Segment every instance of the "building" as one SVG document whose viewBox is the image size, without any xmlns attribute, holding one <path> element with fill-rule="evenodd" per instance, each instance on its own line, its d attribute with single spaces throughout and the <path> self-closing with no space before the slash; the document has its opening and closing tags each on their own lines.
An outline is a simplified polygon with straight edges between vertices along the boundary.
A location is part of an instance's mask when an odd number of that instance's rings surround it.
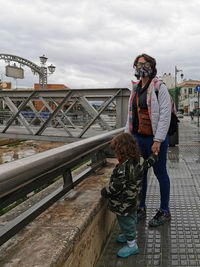
<svg viewBox="0 0 200 267">
<path fill-rule="evenodd" d="M 66 90 L 70 88 L 63 84 L 47 84 L 47 88 L 45 89 L 50 90 Z M 47 107 L 45 107 L 43 102 L 41 101 L 34 101 L 34 105 L 37 111 L 43 110 L 44 111 L 48 111 Z M 50 103 L 48 103 L 50 107 L 51 107 L 53 111 L 54 110 L 56 109 L 56 105 L 52 103 L 48 102 Z M 35 90 L 39 90 L 40 88 L 40 84 L 34 84 L 34 88 Z"/>
<path fill-rule="evenodd" d="M 171 89 L 175 87 L 175 79 L 171 74 L 171 73 L 168 74 L 164 73 L 163 76 L 160 77 L 166 85 L 168 89 Z"/>
<path fill-rule="evenodd" d="M 47 88 L 45 89 L 52 90 L 65 90 L 70 88 L 63 84 L 47 84 Z M 39 90 L 40 88 L 40 84 L 34 84 L 34 88 L 35 90 Z"/>
<path fill-rule="evenodd" d="M 7 89 L 11 89 L 11 82 L 5 82 L 0 80 L 0 90 Z"/>
<path fill-rule="evenodd" d="M 183 110 L 184 112 L 184 114 L 189 115 L 191 111 L 194 111 L 196 114 L 198 110 L 198 94 L 195 89 L 198 84 L 199 86 L 200 82 L 200 81 L 194 80 L 188 79 L 190 80 L 183 80 L 181 83 L 177 84 L 177 87 L 180 87 L 179 102 L 179 110 Z"/>
<path fill-rule="evenodd" d="M 199 86 L 200 82 L 200 81 L 190 79 L 188 80 L 184 80 L 180 83 L 178 83 L 177 82 L 176 87 L 178 89 L 174 90 L 175 86 L 175 77 L 173 77 L 170 73 L 168 74 L 164 73 L 163 76 L 160 77 L 165 83 L 168 89 L 172 91 L 176 91 L 178 95 L 178 110 L 182 111 L 185 115 L 189 115 L 192 110 L 196 114 L 198 110 L 198 94 L 195 89 L 198 84 Z"/>
</svg>

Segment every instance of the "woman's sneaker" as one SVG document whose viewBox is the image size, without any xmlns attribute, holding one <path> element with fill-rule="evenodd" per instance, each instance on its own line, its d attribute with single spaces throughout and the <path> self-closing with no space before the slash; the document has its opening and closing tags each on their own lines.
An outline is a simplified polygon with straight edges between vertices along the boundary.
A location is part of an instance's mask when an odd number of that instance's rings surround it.
<svg viewBox="0 0 200 267">
<path fill-rule="evenodd" d="M 144 208 L 139 208 L 137 211 L 137 222 L 139 222 L 141 220 L 146 218 L 146 209 Z"/>
<path fill-rule="evenodd" d="M 127 242 L 127 240 L 124 234 L 119 234 L 116 240 L 118 241 L 116 242 L 123 243 Z"/>
<path fill-rule="evenodd" d="M 134 247 L 130 247 L 127 245 L 123 247 L 118 251 L 117 255 L 120 257 L 125 258 L 131 256 L 129 255 L 137 254 L 139 251 L 137 244 L 136 243 Z"/>
<path fill-rule="evenodd" d="M 170 212 L 166 212 L 161 210 L 158 210 L 156 214 L 149 222 L 149 226 L 150 226 L 154 227 L 159 226 L 171 220 L 171 216 Z"/>
</svg>

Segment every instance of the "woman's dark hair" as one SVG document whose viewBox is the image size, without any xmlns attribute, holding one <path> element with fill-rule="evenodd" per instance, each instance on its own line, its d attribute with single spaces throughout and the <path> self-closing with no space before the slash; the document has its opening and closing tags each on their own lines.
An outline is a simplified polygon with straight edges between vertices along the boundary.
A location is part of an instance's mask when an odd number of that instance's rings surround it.
<svg viewBox="0 0 200 267">
<path fill-rule="evenodd" d="M 137 163 L 139 162 L 140 156 L 139 146 L 138 145 L 135 138 L 131 135 L 128 133 L 121 133 L 114 137 L 111 142 L 111 147 L 114 151 L 116 156 L 119 158 L 123 159 L 127 159 L 131 158 Z"/>
<path fill-rule="evenodd" d="M 135 68 L 135 70 L 139 59 L 139 58 L 143 57 L 145 60 L 151 64 L 152 72 L 150 77 L 151 79 L 155 77 L 157 73 L 156 64 L 156 60 L 152 57 L 146 54 L 140 54 L 142 55 L 138 55 L 135 60 L 133 64 L 133 68 Z M 138 80 L 140 77 L 136 71 L 135 75 L 137 78 Z"/>
</svg>

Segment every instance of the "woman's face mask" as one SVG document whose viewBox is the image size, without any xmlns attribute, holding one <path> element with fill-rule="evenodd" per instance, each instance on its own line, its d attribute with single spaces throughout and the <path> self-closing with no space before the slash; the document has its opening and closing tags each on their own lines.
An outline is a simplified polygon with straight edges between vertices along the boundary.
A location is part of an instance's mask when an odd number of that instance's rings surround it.
<svg viewBox="0 0 200 267">
<path fill-rule="evenodd" d="M 139 76 L 142 77 L 149 77 L 150 76 L 152 72 L 151 69 L 149 69 L 144 66 L 144 67 L 139 68 L 137 71 Z"/>
<path fill-rule="evenodd" d="M 148 77 L 150 76 L 152 72 L 151 68 L 151 64 L 148 62 L 143 63 L 139 62 L 138 61 L 136 68 L 136 75 L 138 75 L 140 77 Z"/>
</svg>

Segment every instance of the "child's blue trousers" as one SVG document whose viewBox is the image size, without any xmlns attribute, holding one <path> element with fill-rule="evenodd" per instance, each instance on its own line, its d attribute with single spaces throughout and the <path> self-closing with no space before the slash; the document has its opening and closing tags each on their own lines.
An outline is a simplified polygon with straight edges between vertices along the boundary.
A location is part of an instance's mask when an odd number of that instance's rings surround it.
<svg viewBox="0 0 200 267">
<path fill-rule="evenodd" d="M 126 216 L 123 216 L 117 215 L 117 218 L 121 231 L 125 236 L 128 241 L 131 241 L 136 239 L 136 231 L 137 217 L 137 213 L 136 211 L 131 213 Z"/>
</svg>

